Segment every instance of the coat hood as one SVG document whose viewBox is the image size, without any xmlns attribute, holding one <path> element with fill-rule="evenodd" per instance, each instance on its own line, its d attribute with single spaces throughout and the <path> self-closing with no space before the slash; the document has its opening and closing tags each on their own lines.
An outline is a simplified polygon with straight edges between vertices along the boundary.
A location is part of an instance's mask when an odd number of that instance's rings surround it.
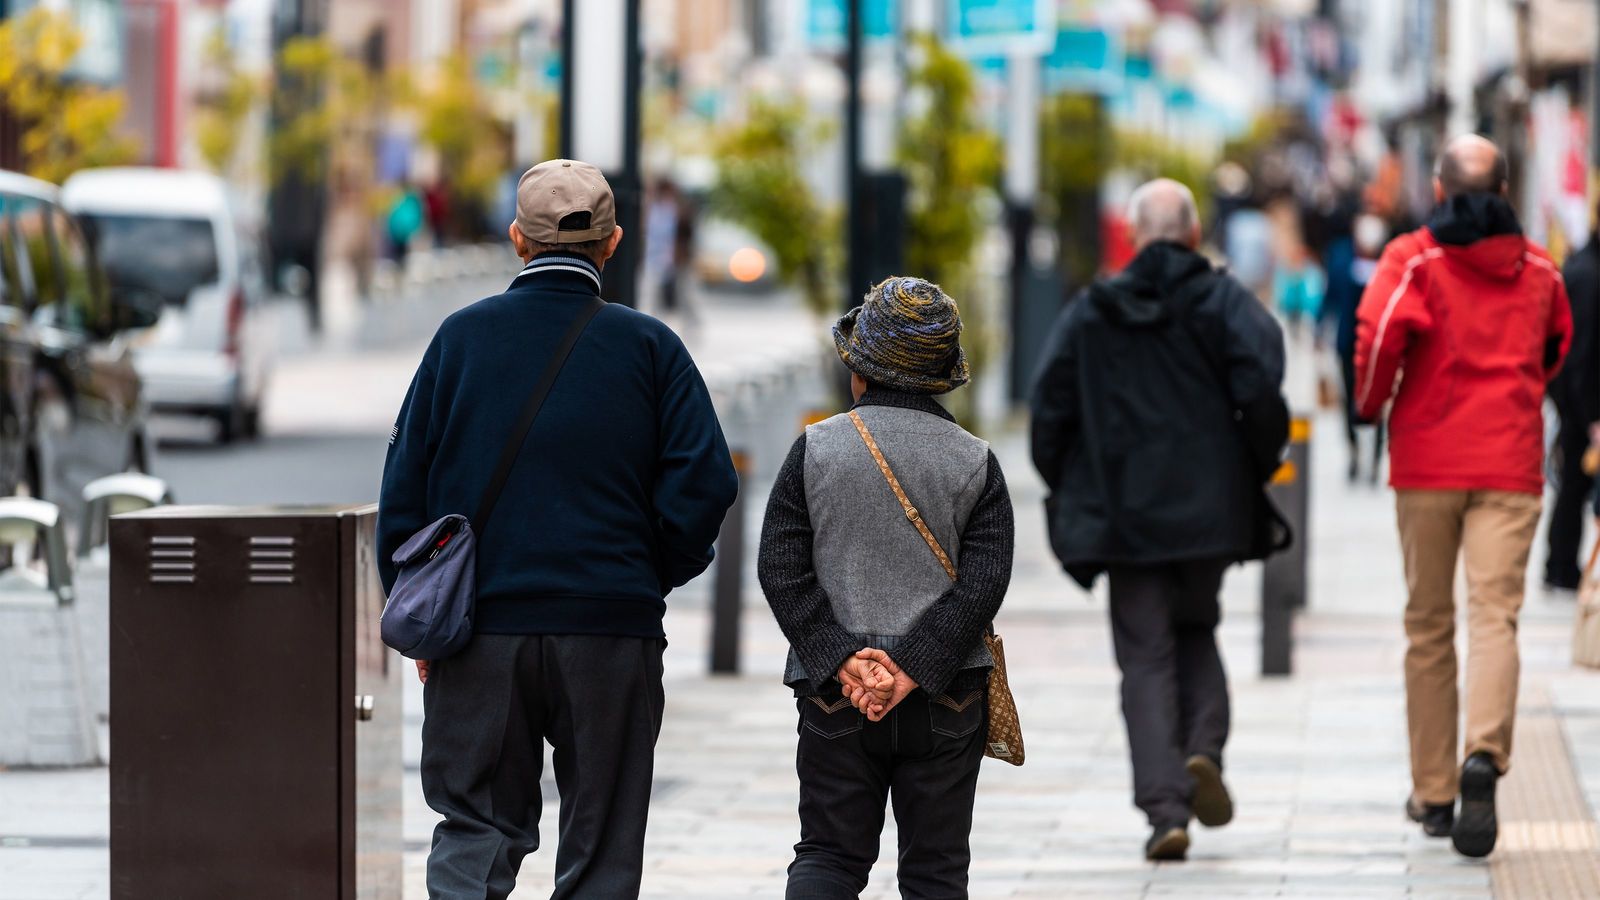
<svg viewBox="0 0 1600 900">
<path fill-rule="evenodd" d="M 1096 282 L 1090 287 L 1089 299 L 1108 321 L 1131 328 L 1147 328 L 1161 326 L 1171 319 L 1174 312 L 1170 301 L 1188 281 L 1198 275 L 1212 271 L 1210 263 L 1200 254 L 1178 243 L 1163 241 L 1147 245 L 1117 276 Z"/>
<path fill-rule="evenodd" d="M 1526 245 L 1515 211 L 1501 194 L 1483 192 L 1471 192 L 1450 197 L 1435 208 L 1427 223 L 1428 230 L 1450 258 L 1461 262 L 1493 278 L 1504 280 L 1515 278 L 1521 271 Z"/>
</svg>

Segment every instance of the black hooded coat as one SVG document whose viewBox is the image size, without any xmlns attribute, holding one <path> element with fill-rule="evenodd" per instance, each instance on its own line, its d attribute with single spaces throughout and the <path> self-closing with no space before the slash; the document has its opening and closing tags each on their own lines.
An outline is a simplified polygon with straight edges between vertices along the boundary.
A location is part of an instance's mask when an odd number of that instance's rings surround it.
<svg viewBox="0 0 1600 900">
<path fill-rule="evenodd" d="M 1287 438 L 1288 414 L 1281 392 L 1285 345 L 1279 324 L 1248 290 L 1197 253 L 1174 242 L 1148 245 L 1120 275 L 1093 283 L 1063 310 L 1054 329 L 1033 393 L 1032 451 L 1034 464 L 1052 492 L 1047 502 L 1052 548 L 1068 572 L 1086 588 L 1110 564 L 1148 564 L 1207 559 L 1244 560 L 1265 557 L 1280 538 L 1261 488 L 1277 467 Z"/>
</svg>

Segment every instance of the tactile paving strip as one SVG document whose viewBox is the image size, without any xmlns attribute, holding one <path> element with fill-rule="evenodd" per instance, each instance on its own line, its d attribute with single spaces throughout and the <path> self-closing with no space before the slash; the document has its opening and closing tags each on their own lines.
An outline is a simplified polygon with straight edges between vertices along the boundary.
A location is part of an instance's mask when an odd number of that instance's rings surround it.
<svg viewBox="0 0 1600 900">
<path fill-rule="evenodd" d="M 1496 900 L 1555 900 L 1559 898 L 1600 898 L 1600 833 L 1577 777 L 1560 721 L 1549 706 L 1548 694 L 1540 687 L 1531 686 L 1522 693 L 1523 710 L 1517 720 L 1512 770 L 1500 784 L 1496 802 L 1501 833 L 1489 863 Z"/>
</svg>

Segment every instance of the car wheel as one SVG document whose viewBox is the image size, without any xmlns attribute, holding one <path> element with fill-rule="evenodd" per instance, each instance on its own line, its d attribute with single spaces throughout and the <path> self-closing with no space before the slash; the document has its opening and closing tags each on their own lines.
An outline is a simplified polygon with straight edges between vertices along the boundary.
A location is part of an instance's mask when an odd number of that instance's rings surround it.
<svg viewBox="0 0 1600 900">
<path fill-rule="evenodd" d="M 147 438 L 142 432 L 136 432 L 130 439 L 128 458 L 124 468 L 125 472 L 144 474 L 150 474 L 151 470 Z"/>
<path fill-rule="evenodd" d="M 259 404 L 243 410 L 241 417 L 241 435 L 248 439 L 254 439 L 260 437 L 261 411 Z"/>
<path fill-rule="evenodd" d="M 218 424 L 217 438 L 220 443 L 225 445 L 233 443 L 241 436 L 244 416 L 238 407 L 232 407 L 215 413 L 215 417 Z"/>
</svg>

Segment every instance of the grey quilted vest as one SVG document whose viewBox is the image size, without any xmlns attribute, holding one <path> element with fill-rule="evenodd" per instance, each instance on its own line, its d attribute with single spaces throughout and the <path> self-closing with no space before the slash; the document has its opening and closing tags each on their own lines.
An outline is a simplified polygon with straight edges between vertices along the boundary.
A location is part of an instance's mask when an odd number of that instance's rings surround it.
<svg viewBox="0 0 1600 900">
<path fill-rule="evenodd" d="M 870 646 L 890 651 L 952 583 L 946 572 L 904 512 L 848 416 L 841 413 L 806 429 L 804 476 L 806 500 L 813 533 L 813 561 L 819 584 L 828 593 L 836 621 Z M 868 404 L 857 409 L 911 501 L 960 571 L 960 536 L 987 484 L 988 444 L 949 421 L 924 411 Z M 791 648 L 784 679 L 791 686 L 805 679 L 819 684 L 835 673 L 806 673 Z M 963 668 L 992 666 L 993 659 L 980 638 L 966 654 Z"/>
</svg>

